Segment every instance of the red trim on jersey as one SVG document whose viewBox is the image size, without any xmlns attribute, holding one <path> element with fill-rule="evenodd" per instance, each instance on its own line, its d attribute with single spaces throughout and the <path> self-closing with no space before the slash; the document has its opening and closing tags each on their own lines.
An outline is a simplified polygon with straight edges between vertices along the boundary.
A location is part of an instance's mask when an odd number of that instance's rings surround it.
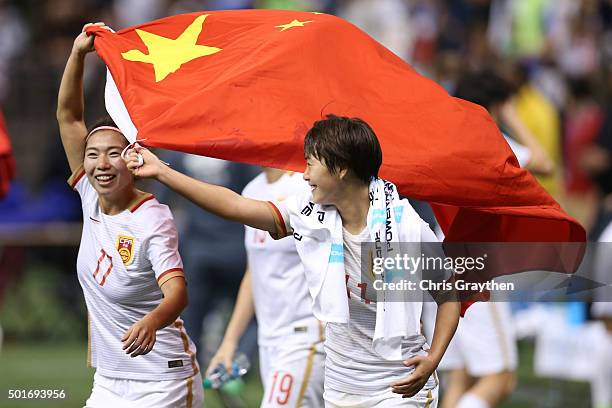
<svg viewBox="0 0 612 408">
<path fill-rule="evenodd" d="M 81 165 L 70 177 L 68 180 L 68 183 L 72 189 L 74 189 L 76 185 L 85 174 L 85 171 Z"/>
<path fill-rule="evenodd" d="M 167 274 L 174 272 L 179 272 L 184 273 L 182 268 L 173 268 L 163 272 L 157 279 L 158 284 Z"/>
<path fill-rule="evenodd" d="M 142 205 L 146 202 L 150 200 L 155 198 L 156 197 L 152 194 L 150 194 L 132 206 L 130 208 L 130 212 L 134 212 Z"/>
<path fill-rule="evenodd" d="M 102 248 L 101 253 L 102 254 L 100 257 L 97 262 L 97 267 L 93 274 L 94 280 L 100 269 L 100 265 L 106 254 L 104 250 Z"/>
<path fill-rule="evenodd" d="M 110 263 L 110 265 L 105 273 L 102 278 L 101 283 L 100 281 L 100 286 L 103 286 L 108 276 L 112 270 L 113 266 L 112 259 L 112 257 L 109 257 Z"/>
<path fill-rule="evenodd" d="M 277 226 L 280 226 L 282 234 L 278 237 L 280 238 L 285 237 L 287 236 L 287 232 L 284 220 L 280 212 L 280 211 L 272 202 L 268 201 L 274 212 L 275 219 Z"/>
</svg>

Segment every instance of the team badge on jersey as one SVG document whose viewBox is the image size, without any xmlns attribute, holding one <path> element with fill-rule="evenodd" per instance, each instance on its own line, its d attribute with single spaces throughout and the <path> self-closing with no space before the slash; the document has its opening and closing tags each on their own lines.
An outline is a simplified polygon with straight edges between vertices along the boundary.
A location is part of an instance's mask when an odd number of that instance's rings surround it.
<svg viewBox="0 0 612 408">
<path fill-rule="evenodd" d="M 134 241 L 135 241 L 134 237 L 125 236 L 119 235 L 117 241 L 117 250 L 125 266 L 132 264 L 134 253 Z"/>
</svg>

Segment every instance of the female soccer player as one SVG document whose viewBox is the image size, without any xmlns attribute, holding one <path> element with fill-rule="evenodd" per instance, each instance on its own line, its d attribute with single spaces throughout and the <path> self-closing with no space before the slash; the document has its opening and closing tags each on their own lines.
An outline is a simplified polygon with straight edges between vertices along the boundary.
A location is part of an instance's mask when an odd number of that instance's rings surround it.
<svg viewBox="0 0 612 408">
<path fill-rule="evenodd" d="M 222 363 L 229 368 L 238 343 L 253 315 L 257 317 L 260 374 L 264 388 L 264 396 L 261 403 L 262 408 L 284 406 L 314 408 L 323 407 L 324 354 L 323 349 L 323 325 L 314 316 L 302 265 L 292 237 L 274 241 L 267 232 L 246 226 L 245 243 L 248 260 L 248 267 L 243 279 L 232 315 L 222 343 L 210 363 L 207 373 Z M 244 197 L 261 200 L 283 200 L 290 196 L 308 191 L 308 184 L 303 181 L 301 174 L 269 168 L 265 169 L 245 187 L 242 193 Z"/>
<path fill-rule="evenodd" d="M 326 358 L 324 399 L 327 407 L 435 407 L 437 403 L 437 383 L 434 372 L 456 328 L 460 310 L 458 302 L 440 300 L 431 348 L 427 345 L 420 328 L 422 301 L 372 292 L 373 280 L 372 269 L 361 263 L 360 251 L 362 242 L 375 242 L 376 259 L 391 259 L 401 243 L 417 243 L 423 241 L 435 241 L 435 236 L 405 200 L 400 200 L 394 185 L 377 178 L 382 159 L 382 152 L 377 137 L 371 128 L 361 119 L 332 116 L 316 122 L 307 134 L 304 143 L 307 165 L 303 176 L 312 188 L 310 192 L 293 196 L 284 201 L 274 203 L 243 197 L 227 189 L 197 181 L 165 166 L 150 152 L 138 146 L 128 154 L 128 167 L 138 177 L 153 177 L 212 213 L 268 232 L 277 238 L 293 234 L 298 253 L 304 266 L 306 279 L 313 302 L 314 316 L 327 323 L 325 344 Z M 383 271 L 383 281 L 393 283 L 394 270 Z M 144 156 L 144 166 L 139 167 L 137 151 Z"/>
<path fill-rule="evenodd" d="M 171 212 L 151 195 L 135 188 L 134 179 L 121 157 L 121 152 L 129 144 L 119 129 L 109 120 L 98 123 L 88 131 L 84 123 L 83 78 L 85 56 L 93 50 L 94 37 L 84 33 L 87 24 L 75 40 L 59 89 L 57 116 L 62 141 L 72 174 L 68 183 L 81 195 L 84 224 L 77 262 L 77 272 L 88 310 L 90 337 L 88 363 L 96 369 L 92 392 L 85 407 L 144 407 L 184 407 L 201 406 L 203 397 L 199 368 L 195 360 L 195 348 L 184 329 L 179 314 L 188 303 L 181 259 L 177 249 L 178 239 Z"/>
</svg>

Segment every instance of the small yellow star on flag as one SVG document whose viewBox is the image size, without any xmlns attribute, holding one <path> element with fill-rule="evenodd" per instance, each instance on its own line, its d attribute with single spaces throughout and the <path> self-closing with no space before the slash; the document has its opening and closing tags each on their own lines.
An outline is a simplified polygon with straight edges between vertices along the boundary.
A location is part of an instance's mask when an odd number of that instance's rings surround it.
<svg viewBox="0 0 612 408">
<path fill-rule="evenodd" d="M 312 22 L 313 22 L 313 20 L 305 21 L 302 22 L 294 19 L 292 22 L 285 24 L 275 26 L 275 28 L 281 28 L 281 32 L 294 27 L 302 27 L 306 24 Z"/>
<path fill-rule="evenodd" d="M 149 53 L 145 54 L 139 50 L 130 50 L 121 54 L 124 59 L 131 61 L 142 62 L 152 64 L 155 72 L 155 81 L 159 82 L 166 78 L 169 74 L 177 71 L 183 64 L 200 57 L 210 55 L 221 51 L 220 48 L 201 45 L 196 44 L 199 35 L 200 35 L 204 21 L 208 15 L 200 15 L 193 21 L 177 39 L 172 39 L 161 36 L 142 30 L 136 29 L 136 32 L 148 49 Z"/>
</svg>

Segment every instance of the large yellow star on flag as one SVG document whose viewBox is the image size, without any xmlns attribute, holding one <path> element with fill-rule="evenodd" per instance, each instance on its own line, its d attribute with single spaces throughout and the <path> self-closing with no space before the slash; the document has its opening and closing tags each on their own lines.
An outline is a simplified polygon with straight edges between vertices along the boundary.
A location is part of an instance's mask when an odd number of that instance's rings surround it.
<svg viewBox="0 0 612 408">
<path fill-rule="evenodd" d="M 281 32 L 294 27 L 302 27 L 306 24 L 312 22 L 313 22 L 313 20 L 305 21 L 302 22 L 298 20 L 294 19 L 292 22 L 285 24 L 275 26 L 275 28 L 281 28 Z"/>
<path fill-rule="evenodd" d="M 152 64 L 154 69 L 156 82 L 160 82 L 170 74 L 176 72 L 183 64 L 200 57 L 210 55 L 221 51 L 220 48 L 196 44 L 199 35 L 200 35 L 204 21 L 208 15 L 200 15 L 193 21 L 177 39 L 172 39 L 161 36 L 142 30 L 136 29 L 136 32 L 147 47 L 149 53 L 145 54 L 139 50 L 130 50 L 121 54 L 124 59 L 131 61 L 142 62 Z"/>
</svg>

